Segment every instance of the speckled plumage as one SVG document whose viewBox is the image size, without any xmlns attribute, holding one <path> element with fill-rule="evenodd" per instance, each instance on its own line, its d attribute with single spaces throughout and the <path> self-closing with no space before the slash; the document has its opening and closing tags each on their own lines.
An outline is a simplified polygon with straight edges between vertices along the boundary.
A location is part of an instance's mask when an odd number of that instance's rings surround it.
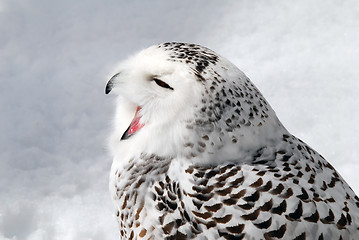
<svg viewBox="0 0 359 240">
<path fill-rule="evenodd" d="M 199 45 L 180 43 L 164 43 L 144 50 L 120 65 L 106 87 L 106 93 L 113 91 L 118 93 L 117 110 L 110 145 L 114 158 L 110 179 L 110 188 L 116 209 L 116 214 L 120 229 L 120 239 L 312 239 L 359 239 L 359 199 L 344 180 L 324 158 L 306 144 L 292 135 L 284 128 L 263 96 L 245 75 L 230 62 L 212 51 Z M 139 120 L 138 126 L 132 128 L 131 118 Z"/>
</svg>

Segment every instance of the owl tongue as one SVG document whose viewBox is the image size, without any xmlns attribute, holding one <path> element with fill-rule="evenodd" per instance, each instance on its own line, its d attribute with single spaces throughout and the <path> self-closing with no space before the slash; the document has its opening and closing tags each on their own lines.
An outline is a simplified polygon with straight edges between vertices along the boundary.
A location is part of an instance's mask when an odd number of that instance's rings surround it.
<svg viewBox="0 0 359 240">
<path fill-rule="evenodd" d="M 145 124 L 141 124 L 140 121 L 141 116 L 138 114 L 141 107 L 138 106 L 136 110 L 135 116 L 130 125 L 123 135 L 121 139 L 122 140 L 128 139 L 131 136 L 136 132 L 141 129 L 144 125 Z"/>
<path fill-rule="evenodd" d="M 130 125 L 130 127 L 128 131 L 128 134 L 131 135 L 140 129 L 145 125 L 141 124 L 140 125 L 140 120 L 141 116 L 138 115 L 138 113 L 141 108 L 141 107 L 138 106 L 136 110 L 135 116 Z"/>
</svg>

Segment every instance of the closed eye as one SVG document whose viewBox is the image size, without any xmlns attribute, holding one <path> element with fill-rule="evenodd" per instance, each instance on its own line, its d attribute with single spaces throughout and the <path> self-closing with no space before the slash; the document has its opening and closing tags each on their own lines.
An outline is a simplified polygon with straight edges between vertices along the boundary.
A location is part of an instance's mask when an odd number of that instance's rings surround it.
<svg viewBox="0 0 359 240">
<path fill-rule="evenodd" d="M 156 78 L 153 78 L 153 81 L 155 81 L 155 83 L 161 87 L 170 89 L 171 90 L 175 90 L 173 88 L 166 83 Z"/>
</svg>

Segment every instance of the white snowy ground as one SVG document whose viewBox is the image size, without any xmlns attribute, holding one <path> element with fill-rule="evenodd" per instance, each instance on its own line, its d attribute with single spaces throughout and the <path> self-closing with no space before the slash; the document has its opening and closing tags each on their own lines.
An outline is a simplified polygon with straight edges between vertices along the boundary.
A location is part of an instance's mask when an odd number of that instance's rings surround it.
<svg viewBox="0 0 359 240">
<path fill-rule="evenodd" d="M 107 186 L 111 161 L 106 151 L 106 137 L 110 131 L 110 121 L 113 110 L 113 96 L 104 95 L 104 88 L 111 68 L 130 54 L 156 43 L 168 41 L 182 41 L 202 44 L 228 58 L 244 71 L 261 90 L 288 129 L 322 154 L 333 164 L 357 193 L 359 193 L 359 123 L 359 2 L 355 0 L 248 1 L 137 1 L 96 1 L 0 0 L 0 239 L 22 240 L 85 239 L 103 240 L 117 239 L 117 230 Z"/>
</svg>

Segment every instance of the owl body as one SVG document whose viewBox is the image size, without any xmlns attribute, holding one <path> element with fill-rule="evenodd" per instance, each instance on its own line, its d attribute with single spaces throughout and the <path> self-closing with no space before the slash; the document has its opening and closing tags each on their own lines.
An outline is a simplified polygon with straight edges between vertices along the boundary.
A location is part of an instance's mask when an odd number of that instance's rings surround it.
<svg viewBox="0 0 359 240">
<path fill-rule="evenodd" d="M 117 215 L 123 239 L 137 238 L 144 239 L 331 239 L 357 239 L 359 218 L 356 212 L 350 214 L 349 209 L 358 209 L 359 200 L 352 191 L 344 191 L 348 186 L 328 162 L 304 143 L 292 136 L 284 135 L 280 146 L 265 147 L 259 149 L 252 162 L 225 162 L 216 166 L 190 165 L 186 159 L 167 159 L 156 156 L 141 156 L 135 164 L 134 160 L 122 170 L 129 175 L 123 177 L 117 173 L 115 178 L 113 191 L 118 207 Z M 119 183 L 127 183 L 125 187 L 115 185 Z"/>
<path fill-rule="evenodd" d="M 359 239 L 359 199 L 344 180 L 326 160 L 306 144 L 292 135 L 284 128 L 263 96 L 245 75 L 232 64 L 209 49 L 194 44 L 166 43 L 146 49 L 120 66 L 118 72 L 108 83 L 106 91 L 117 90 L 119 94 L 114 131 L 110 145 L 114 156 L 110 179 L 110 188 L 116 209 L 116 215 L 120 230 L 120 239 L 351 239 Z"/>
</svg>

